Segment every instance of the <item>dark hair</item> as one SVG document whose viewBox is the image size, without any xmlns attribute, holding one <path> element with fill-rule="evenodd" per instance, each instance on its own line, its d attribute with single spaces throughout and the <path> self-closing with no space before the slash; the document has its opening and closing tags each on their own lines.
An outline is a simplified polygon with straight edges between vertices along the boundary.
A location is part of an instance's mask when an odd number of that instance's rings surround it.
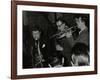
<svg viewBox="0 0 100 80">
<path fill-rule="evenodd" d="M 74 17 L 74 19 L 77 18 L 81 17 L 82 21 L 84 21 L 86 26 L 89 28 L 89 14 L 75 14 Z"/>
<path fill-rule="evenodd" d="M 42 32 L 42 30 L 41 30 L 39 25 L 34 24 L 34 25 L 31 26 L 31 31 L 37 31 Z"/>
<path fill-rule="evenodd" d="M 88 56 L 89 55 L 88 51 L 89 52 L 88 46 L 84 43 L 78 42 L 72 47 L 72 49 L 71 53 L 77 55 L 82 55 L 80 54 Z"/>
<path fill-rule="evenodd" d="M 58 18 L 56 21 L 56 22 L 61 21 L 63 23 L 65 23 L 65 25 L 70 26 L 67 21 L 62 18 Z"/>
</svg>

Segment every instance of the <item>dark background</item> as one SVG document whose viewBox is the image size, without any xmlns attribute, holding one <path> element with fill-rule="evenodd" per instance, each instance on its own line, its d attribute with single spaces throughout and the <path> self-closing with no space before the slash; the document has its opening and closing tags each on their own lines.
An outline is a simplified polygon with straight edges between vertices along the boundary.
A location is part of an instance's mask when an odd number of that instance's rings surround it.
<svg viewBox="0 0 100 80">
<path fill-rule="evenodd" d="M 23 11 L 23 32 L 22 30 L 23 34 L 23 68 L 31 68 L 32 66 L 32 57 L 30 53 L 31 53 L 30 50 L 31 44 L 30 42 L 32 41 L 30 41 L 32 37 L 31 35 L 31 31 L 32 27 L 31 25 L 39 25 L 43 33 L 43 38 L 44 40 L 48 40 L 50 36 L 51 36 L 56 33 L 57 30 L 56 21 L 59 17 L 62 17 L 69 25 L 69 27 L 75 26 L 76 24 L 74 20 L 74 16 L 76 15 L 80 15 L 80 14 L 70 13 L 62 13 L 46 12 L 41 12 L 27 11 Z M 82 14 L 83 15 L 87 17 L 89 19 L 89 14 Z M 51 41 L 51 46 L 53 46 L 53 41 Z M 88 21 L 88 29 L 89 27 L 89 20 Z M 51 47 L 53 48 L 51 51 L 55 48 Z"/>
</svg>

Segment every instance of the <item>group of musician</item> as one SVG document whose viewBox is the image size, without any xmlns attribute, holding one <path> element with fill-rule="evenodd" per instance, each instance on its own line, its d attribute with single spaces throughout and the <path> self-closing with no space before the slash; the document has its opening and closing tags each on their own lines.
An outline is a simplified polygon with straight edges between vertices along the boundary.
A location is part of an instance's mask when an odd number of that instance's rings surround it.
<svg viewBox="0 0 100 80">
<path fill-rule="evenodd" d="M 89 25 L 87 25 L 87 18 L 86 18 L 83 16 L 76 16 L 74 19 L 76 23 L 76 25 L 71 27 L 72 26 L 69 26 L 67 22 L 62 18 L 58 18 L 56 21 L 57 30 L 56 34 L 54 34 L 51 36 L 49 36 L 49 40 L 48 41 L 43 38 L 42 37 L 42 32 L 40 28 L 36 25 L 32 28 L 32 43 L 31 50 L 32 60 L 32 64 L 33 68 L 37 68 L 50 67 L 59 67 L 76 66 L 88 66 L 90 62 L 89 55 L 89 31 L 88 29 Z M 52 40 L 52 44 L 51 42 Z"/>
</svg>

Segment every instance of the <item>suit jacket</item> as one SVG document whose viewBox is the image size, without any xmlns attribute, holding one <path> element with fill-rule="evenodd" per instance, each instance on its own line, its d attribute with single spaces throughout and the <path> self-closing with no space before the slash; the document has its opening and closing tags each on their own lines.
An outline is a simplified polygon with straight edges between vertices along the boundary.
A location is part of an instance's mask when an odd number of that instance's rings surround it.
<svg viewBox="0 0 100 80">
<path fill-rule="evenodd" d="M 80 33 L 78 37 L 75 41 L 74 44 L 78 42 L 80 42 L 85 43 L 88 47 L 89 45 L 89 34 L 87 29 L 84 30 Z"/>
<path fill-rule="evenodd" d="M 49 43 L 48 42 L 41 39 L 37 42 L 39 42 L 39 48 L 42 56 L 44 60 L 48 63 L 49 63 L 50 54 L 49 51 L 50 53 L 49 48 Z M 36 62 L 36 58 L 38 55 L 37 47 L 35 46 L 35 42 L 37 41 L 33 40 L 32 43 L 32 48 L 33 46 L 32 52 L 33 60 L 33 64 L 34 64 L 38 63 Z"/>
<path fill-rule="evenodd" d="M 63 51 L 60 51 L 60 54 L 64 57 L 69 61 L 70 61 L 71 51 L 71 46 L 69 40 L 65 37 L 61 38 L 58 42 L 58 43 L 62 48 L 63 46 Z"/>
</svg>

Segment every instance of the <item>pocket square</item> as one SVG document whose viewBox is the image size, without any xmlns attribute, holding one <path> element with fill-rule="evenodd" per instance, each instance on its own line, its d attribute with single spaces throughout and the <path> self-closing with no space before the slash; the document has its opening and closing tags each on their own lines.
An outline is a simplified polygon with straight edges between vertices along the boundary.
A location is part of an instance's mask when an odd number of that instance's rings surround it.
<svg viewBox="0 0 100 80">
<path fill-rule="evenodd" d="M 43 44 L 42 47 L 43 49 L 45 46 L 45 44 Z"/>
</svg>

